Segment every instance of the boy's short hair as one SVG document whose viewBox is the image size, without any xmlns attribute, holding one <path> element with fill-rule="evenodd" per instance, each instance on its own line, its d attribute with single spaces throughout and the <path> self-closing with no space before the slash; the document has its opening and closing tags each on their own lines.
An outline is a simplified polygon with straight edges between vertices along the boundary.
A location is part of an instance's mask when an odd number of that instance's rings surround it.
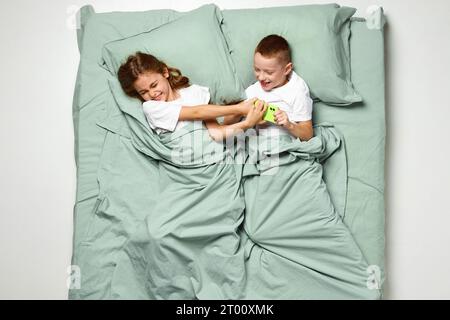
<svg viewBox="0 0 450 320">
<path fill-rule="evenodd" d="M 273 34 L 265 37 L 260 41 L 255 50 L 255 54 L 259 52 L 262 56 L 270 58 L 274 56 L 278 56 L 282 62 L 288 63 L 291 62 L 291 54 L 289 46 L 287 40 L 282 37 L 278 35 Z"/>
</svg>

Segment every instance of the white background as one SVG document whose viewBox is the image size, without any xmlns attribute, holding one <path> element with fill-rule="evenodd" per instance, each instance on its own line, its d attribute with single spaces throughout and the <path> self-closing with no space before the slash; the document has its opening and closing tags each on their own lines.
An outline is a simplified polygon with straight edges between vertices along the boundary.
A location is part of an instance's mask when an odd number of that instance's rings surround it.
<svg viewBox="0 0 450 320">
<path fill-rule="evenodd" d="M 74 140 L 71 107 L 79 55 L 76 42 L 76 30 L 72 29 L 74 9 L 91 2 L 97 12 L 143 10 L 166 8 L 186 11 L 212 1 L 113 1 L 109 0 L 87 1 L 66 0 L 52 1 L 47 0 L 35 1 L 15 0 L 1 3 L 0 8 L 0 99 L 0 299 L 67 299 L 66 269 L 70 265 L 75 184 Z M 338 4 L 352 6 L 358 9 L 357 16 L 364 16 L 368 6 L 376 4 L 384 7 L 389 25 L 386 32 L 387 96 L 386 222 L 387 242 L 386 255 L 387 268 L 386 299 L 450 299 L 450 160 L 450 40 L 450 0 L 343 1 Z M 305 1 L 247 0 L 243 1 L 215 1 L 222 9 L 317 3 L 326 3 L 330 1 Z"/>
</svg>

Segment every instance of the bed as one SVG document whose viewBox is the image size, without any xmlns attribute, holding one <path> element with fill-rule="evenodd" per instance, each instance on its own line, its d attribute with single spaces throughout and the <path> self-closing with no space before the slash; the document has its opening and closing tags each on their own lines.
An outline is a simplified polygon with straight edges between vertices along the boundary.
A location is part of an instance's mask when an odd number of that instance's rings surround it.
<svg viewBox="0 0 450 320">
<path fill-rule="evenodd" d="M 69 291 L 69 299 L 95 299 L 128 298 L 151 299 L 140 286 L 146 279 L 148 261 L 136 259 L 129 262 L 134 268 L 123 268 L 115 263 L 130 232 L 136 228 L 134 221 L 148 218 L 148 212 L 142 212 L 142 207 L 153 208 L 160 199 L 151 195 L 160 187 L 154 177 L 160 174 L 158 159 L 144 159 L 141 152 L 125 141 L 128 133 L 119 111 L 110 109 L 111 96 L 109 79 L 111 75 L 101 62 L 104 44 L 138 34 L 177 19 L 185 14 L 172 10 L 155 10 L 144 12 L 124 12 L 96 13 L 91 6 L 83 6 L 80 11 L 80 28 L 78 32 L 78 45 L 80 52 L 80 61 L 73 101 L 73 113 L 77 175 L 77 190 L 74 211 L 74 227 L 72 265 L 80 269 L 78 285 L 72 285 Z M 342 136 L 345 147 L 346 168 L 336 167 L 331 161 L 324 164 L 325 175 L 324 180 L 330 187 L 331 196 L 339 206 L 339 212 L 368 263 L 367 274 L 367 286 L 374 290 L 383 290 L 384 274 L 384 169 L 385 125 L 384 50 L 383 33 L 384 17 L 380 8 L 367 20 L 360 18 L 351 18 L 349 25 L 351 31 L 350 48 L 351 82 L 363 100 L 344 107 L 315 101 L 313 118 L 315 123 L 332 123 Z M 309 295 L 297 287 L 298 295 L 285 296 L 281 287 L 277 290 L 275 285 L 270 295 L 257 298 L 285 298 L 292 299 L 330 298 L 325 295 Z M 99 208 L 120 208 L 114 225 L 107 224 L 109 220 L 99 219 Z M 126 201 L 127 197 L 135 197 L 127 177 L 133 177 L 142 187 L 139 195 L 140 203 Z M 346 188 L 338 187 L 333 188 L 333 181 L 327 181 L 327 177 L 335 177 L 338 170 Z M 207 299 L 217 297 L 199 294 L 196 298 Z M 115 277 L 114 290 L 111 289 L 111 276 Z M 101 195 L 105 193 L 116 195 L 106 199 Z M 110 119 L 105 125 L 104 118 Z M 127 296 L 124 292 L 134 292 Z"/>
</svg>

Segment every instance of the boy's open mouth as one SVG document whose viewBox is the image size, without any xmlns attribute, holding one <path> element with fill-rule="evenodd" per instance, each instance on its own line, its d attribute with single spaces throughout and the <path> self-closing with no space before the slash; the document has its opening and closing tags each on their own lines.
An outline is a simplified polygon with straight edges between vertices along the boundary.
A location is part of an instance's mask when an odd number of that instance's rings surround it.
<svg viewBox="0 0 450 320">
<path fill-rule="evenodd" d="M 264 87 L 268 87 L 269 86 L 271 82 L 269 81 L 260 81 L 261 86 Z"/>
</svg>

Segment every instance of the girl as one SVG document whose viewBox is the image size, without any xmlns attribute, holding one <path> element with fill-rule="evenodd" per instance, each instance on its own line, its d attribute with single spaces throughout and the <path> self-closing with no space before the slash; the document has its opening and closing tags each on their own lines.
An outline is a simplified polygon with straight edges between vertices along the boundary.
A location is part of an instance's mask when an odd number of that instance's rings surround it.
<svg viewBox="0 0 450 320">
<path fill-rule="evenodd" d="M 264 103 L 254 104 L 257 99 L 252 99 L 233 105 L 226 106 L 208 105 L 210 98 L 209 89 L 195 84 L 189 85 L 189 79 L 181 74 L 180 70 L 170 67 L 155 57 L 138 51 L 135 55 L 130 56 L 127 60 L 119 69 L 118 74 L 119 82 L 127 95 L 138 98 L 143 102 L 143 110 L 151 128 L 155 130 L 158 134 L 162 132 L 173 132 L 183 127 L 186 121 L 200 121 L 204 119 L 210 135 L 215 141 L 220 141 L 254 126 L 260 121 L 267 107 Z M 247 116 L 243 121 L 228 125 L 219 125 L 216 120 L 217 117 L 232 115 Z"/>
<path fill-rule="evenodd" d="M 237 231 L 244 218 L 244 203 L 240 181 L 239 167 L 232 161 L 214 162 L 197 167 L 184 167 L 168 161 L 159 161 L 153 180 L 157 180 L 156 204 L 143 213 L 145 218 L 136 219 L 135 231 L 130 235 L 117 263 L 116 270 L 128 270 L 116 274 L 115 279 L 127 279 L 119 283 L 130 288 L 127 292 L 141 292 L 146 299 L 242 299 L 246 281 L 244 251 Z M 193 84 L 175 68 L 171 68 L 153 56 L 139 52 L 129 57 L 119 70 L 118 78 L 125 93 L 142 101 L 144 113 L 151 128 L 161 137 L 178 136 L 172 134 L 192 121 L 206 120 L 209 133 L 214 140 L 220 140 L 252 127 L 261 120 L 266 107 L 261 103 L 254 106 L 255 99 L 231 106 L 206 105 L 210 100 L 209 89 Z M 233 114 L 246 115 L 246 120 L 228 126 L 220 126 L 214 118 Z M 125 295 L 121 298 L 136 298 Z M 212 139 L 210 144 L 217 144 Z"/>
</svg>

